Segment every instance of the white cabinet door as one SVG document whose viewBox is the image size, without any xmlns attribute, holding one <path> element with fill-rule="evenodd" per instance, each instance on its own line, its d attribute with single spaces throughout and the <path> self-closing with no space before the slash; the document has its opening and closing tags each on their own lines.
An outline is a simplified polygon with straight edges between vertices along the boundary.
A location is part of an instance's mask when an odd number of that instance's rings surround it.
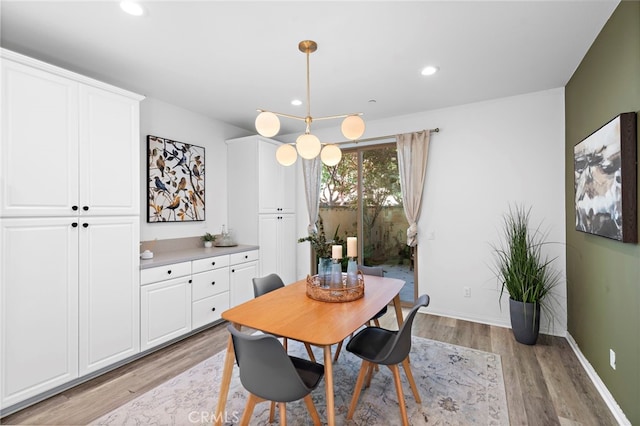
<svg viewBox="0 0 640 426">
<path fill-rule="evenodd" d="M 293 283 L 297 280 L 296 273 L 296 262 L 297 242 L 298 238 L 296 234 L 296 222 L 295 215 L 291 214 L 280 215 L 278 237 L 277 241 L 278 265 L 278 271 L 285 284 Z"/>
<path fill-rule="evenodd" d="M 140 287 L 141 296 L 141 351 L 146 350 L 187 333 L 191 331 L 191 276 L 186 276 Z"/>
<path fill-rule="evenodd" d="M 271 214 L 267 215 L 259 215 L 259 234 L 260 260 L 260 270 L 262 275 L 266 275 L 272 273 L 277 273 L 286 285 L 296 281 L 296 262 L 295 262 L 297 238 L 295 234 L 295 215 L 287 214 L 276 215 Z"/>
<path fill-rule="evenodd" d="M 263 140 L 258 138 L 258 182 L 256 183 L 259 187 L 259 213 L 293 213 L 295 210 L 295 166 L 283 166 L 278 163 L 275 156 L 276 150 L 281 145 L 273 141 Z"/>
<path fill-rule="evenodd" d="M 97 215 L 139 215 L 139 138 L 139 101 L 91 86 L 80 85 L 80 92 L 80 206 L 82 214 Z"/>
<path fill-rule="evenodd" d="M 2 59 L 2 142 L 0 150 L 0 169 L 2 186 L 0 192 L 1 201 L 0 216 L 61 216 L 73 214 L 72 206 L 78 206 L 78 83 L 58 76 L 11 61 Z"/>
<path fill-rule="evenodd" d="M 0 271 L 0 324 L 2 337 L 0 350 L 2 387 L 1 406 L 6 407 L 51 389 L 76 378 L 78 374 L 78 227 L 73 227 L 71 219 L 61 218 L 44 219 L 1 219 L 0 236 L 0 255 L 2 267 Z"/>
<path fill-rule="evenodd" d="M 257 137 L 258 151 L 258 181 L 254 183 L 259 186 L 259 213 L 275 213 L 280 212 L 281 196 L 281 191 L 280 186 L 282 177 L 280 171 L 281 166 L 275 158 L 275 154 L 277 147 L 273 142 L 261 140 Z"/>
<path fill-rule="evenodd" d="M 230 266 L 230 293 L 231 305 L 232 307 L 254 298 L 252 278 L 259 276 L 258 263 L 257 261 L 253 261 Z"/>
<path fill-rule="evenodd" d="M 87 217 L 80 220 L 79 232 L 80 236 L 80 281 L 79 288 L 80 310 L 79 314 L 80 322 L 79 358 L 80 376 L 95 371 L 138 353 L 140 344 L 139 307 L 139 221 L 138 217 Z"/>
</svg>

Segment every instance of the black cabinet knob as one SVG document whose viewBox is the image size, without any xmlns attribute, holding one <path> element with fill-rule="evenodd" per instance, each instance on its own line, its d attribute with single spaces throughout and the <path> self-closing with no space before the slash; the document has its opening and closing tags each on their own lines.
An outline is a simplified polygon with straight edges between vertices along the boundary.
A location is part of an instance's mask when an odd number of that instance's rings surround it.
<svg viewBox="0 0 640 426">
<path fill-rule="evenodd" d="M 216 309 L 214 306 L 212 309 L 213 313 Z"/>
<path fill-rule="evenodd" d="M 88 223 L 84 223 L 81 225 L 85 228 L 86 228 L 90 225 Z"/>
<path fill-rule="evenodd" d="M 78 226 L 78 223 L 76 222 L 74 222 L 70 225 L 75 228 Z"/>
<path fill-rule="evenodd" d="M 170 274 L 172 273 L 172 270 L 168 270 L 167 273 Z"/>
<path fill-rule="evenodd" d="M 216 263 L 214 260 L 212 263 L 212 265 L 213 267 Z"/>
<path fill-rule="evenodd" d="M 83 206 L 83 208 L 81 208 L 85 211 L 88 211 L 89 210 L 89 206 Z"/>
<path fill-rule="evenodd" d="M 235 272 L 235 269 L 232 269 L 231 272 Z"/>
<path fill-rule="evenodd" d="M 188 279 L 188 283 L 192 283 L 192 282 L 191 278 L 189 281 Z"/>
<path fill-rule="evenodd" d="M 211 285 L 215 285 L 215 281 L 214 280 L 211 284 Z"/>
<path fill-rule="evenodd" d="M 245 259 L 248 259 L 248 255 L 245 255 Z"/>
<path fill-rule="evenodd" d="M 78 206 L 74 205 L 73 207 L 72 205 L 72 210 L 75 211 L 79 210 L 78 209 Z"/>
</svg>

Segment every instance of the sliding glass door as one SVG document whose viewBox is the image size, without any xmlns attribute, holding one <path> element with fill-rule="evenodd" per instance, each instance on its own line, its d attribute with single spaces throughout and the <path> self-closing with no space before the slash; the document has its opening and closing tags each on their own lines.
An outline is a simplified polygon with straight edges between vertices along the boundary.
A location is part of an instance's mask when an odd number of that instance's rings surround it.
<svg viewBox="0 0 640 426">
<path fill-rule="evenodd" d="M 334 167 L 323 166 L 320 205 L 320 215 L 328 238 L 337 237 L 343 240 L 348 236 L 358 236 L 359 263 L 370 266 L 382 265 L 386 276 L 404 279 L 406 283 L 401 293 L 401 300 L 412 305 L 416 297 L 413 261 L 413 252 L 406 244 L 406 232 L 408 225 L 403 209 L 395 144 L 386 144 L 344 151 L 341 162 Z"/>
</svg>

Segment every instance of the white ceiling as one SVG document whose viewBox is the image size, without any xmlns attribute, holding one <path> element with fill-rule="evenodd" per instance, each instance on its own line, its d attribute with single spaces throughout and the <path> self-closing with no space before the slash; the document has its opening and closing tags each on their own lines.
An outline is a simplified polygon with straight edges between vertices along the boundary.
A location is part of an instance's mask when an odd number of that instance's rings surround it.
<svg viewBox="0 0 640 426">
<path fill-rule="evenodd" d="M 364 111 L 366 121 L 564 86 L 616 6 L 619 0 L 525 1 L 371 1 L 367 2 L 287 1 L 141 1 L 148 13 L 140 19 L 124 14 L 115 1 L 1 1 L 1 46 L 157 99 L 162 100 L 252 131 L 257 107 L 302 116 L 306 113 L 305 55 L 298 50 L 298 42 L 305 39 L 316 40 L 319 48 L 310 58 L 312 117 Z M 283 118 L 283 134 L 302 130 L 301 123 Z M 429 64 L 440 66 L 440 72 L 430 77 L 420 76 L 420 69 Z M 304 101 L 301 107 L 289 105 L 293 97 Z"/>
</svg>

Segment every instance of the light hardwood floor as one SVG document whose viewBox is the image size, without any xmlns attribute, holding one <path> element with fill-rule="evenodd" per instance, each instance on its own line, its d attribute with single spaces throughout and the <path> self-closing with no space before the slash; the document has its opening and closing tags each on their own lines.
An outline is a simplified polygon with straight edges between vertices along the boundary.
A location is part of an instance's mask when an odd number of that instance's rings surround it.
<svg viewBox="0 0 640 426">
<path fill-rule="evenodd" d="M 418 313 L 413 326 L 413 335 L 496 353 L 501 355 L 511 425 L 613 425 L 617 423 L 564 338 L 541 335 L 535 347 L 516 343 L 510 329 Z M 84 425 L 129 401 L 225 348 L 228 335 L 224 324 L 209 329 L 28 408 L 2 419 L 0 424 Z M 391 308 L 380 323 L 384 327 L 394 328 L 395 318 Z"/>
</svg>

